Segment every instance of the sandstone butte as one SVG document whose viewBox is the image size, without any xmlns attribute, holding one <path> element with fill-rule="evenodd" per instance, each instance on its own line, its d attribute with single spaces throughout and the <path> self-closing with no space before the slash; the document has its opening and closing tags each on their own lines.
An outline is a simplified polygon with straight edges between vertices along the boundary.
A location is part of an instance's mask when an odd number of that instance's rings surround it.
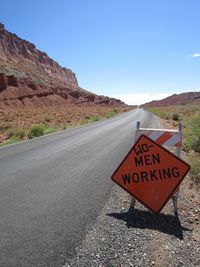
<svg viewBox="0 0 200 267">
<path fill-rule="evenodd" d="M 197 92 L 189 92 L 178 94 L 174 94 L 161 100 L 155 100 L 148 103 L 146 103 L 140 106 L 144 107 L 165 107 L 170 106 L 185 105 L 192 104 L 196 105 L 200 105 L 200 93 L 199 91 Z"/>
<path fill-rule="evenodd" d="M 126 106 L 123 102 L 117 99 L 97 95 L 79 87 L 75 74 L 69 69 L 62 67 L 45 53 L 37 49 L 34 44 L 20 38 L 16 35 L 7 31 L 2 23 L 0 23 L 0 108 L 35 107 L 62 106 L 72 104 L 79 105 L 83 105 L 115 107 Z"/>
</svg>

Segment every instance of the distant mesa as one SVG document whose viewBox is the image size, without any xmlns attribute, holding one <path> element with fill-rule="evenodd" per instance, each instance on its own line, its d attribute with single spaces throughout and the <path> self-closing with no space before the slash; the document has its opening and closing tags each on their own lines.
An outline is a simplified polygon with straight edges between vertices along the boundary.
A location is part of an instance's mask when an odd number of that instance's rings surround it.
<svg viewBox="0 0 200 267">
<path fill-rule="evenodd" d="M 146 103 L 140 106 L 143 107 L 161 107 L 179 105 L 196 104 L 200 104 L 200 91 L 198 92 L 189 92 L 178 94 L 174 94 L 161 100 L 156 100 Z"/>
<path fill-rule="evenodd" d="M 84 105 L 117 106 L 125 106 L 125 103 L 116 99 L 103 96 L 99 96 L 81 88 L 78 83 L 75 73 L 71 70 L 61 66 L 44 52 L 42 52 L 36 48 L 34 44 L 20 38 L 15 34 L 8 32 L 2 23 L 0 23 L 0 107 L 23 107 L 27 106 L 36 107 L 73 104 L 80 105 Z"/>
</svg>

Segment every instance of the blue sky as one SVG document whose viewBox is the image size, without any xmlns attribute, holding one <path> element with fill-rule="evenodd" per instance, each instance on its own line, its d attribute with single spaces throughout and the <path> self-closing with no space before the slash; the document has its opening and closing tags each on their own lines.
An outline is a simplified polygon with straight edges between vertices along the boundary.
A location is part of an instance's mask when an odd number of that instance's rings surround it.
<svg viewBox="0 0 200 267">
<path fill-rule="evenodd" d="M 37 48 L 48 53 L 50 57 L 59 62 L 63 66 L 70 68 L 75 72 L 81 87 L 96 93 L 120 98 L 131 104 L 138 104 L 163 97 L 175 93 L 200 90 L 200 4 L 200 0 L 68 0 L 40 0 L 30 1 L 20 0 L 16 1 L 2 0 L 1 4 L 0 21 L 5 24 L 6 29 L 35 44 Z"/>
</svg>

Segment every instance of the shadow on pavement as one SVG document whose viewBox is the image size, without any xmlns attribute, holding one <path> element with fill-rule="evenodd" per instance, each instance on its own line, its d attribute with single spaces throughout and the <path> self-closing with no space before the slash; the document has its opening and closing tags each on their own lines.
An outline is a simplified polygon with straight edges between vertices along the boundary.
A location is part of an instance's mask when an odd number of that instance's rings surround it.
<svg viewBox="0 0 200 267">
<path fill-rule="evenodd" d="M 156 214 L 149 211 L 140 210 L 136 209 L 130 209 L 126 212 L 118 213 L 113 213 L 107 214 L 108 216 L 116 218 L 116 219 L 125 221 L 128 228 L 133 227 L 131 228 L 150 229 L 157 230 L 164 233 L 175 236 L 181 240 L 183 239 L 183 231 L 191 231 L 191 230 L 182 226 L 178 216 L 171 215 L 167 215 L 162 213 Z"/>
</svg>

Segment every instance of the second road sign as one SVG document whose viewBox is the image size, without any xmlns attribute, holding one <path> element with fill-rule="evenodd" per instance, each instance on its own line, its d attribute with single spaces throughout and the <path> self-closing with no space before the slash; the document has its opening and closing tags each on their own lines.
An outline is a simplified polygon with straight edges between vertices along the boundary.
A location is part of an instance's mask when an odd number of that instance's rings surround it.
<svg viewBox="0 0 200 267">
<path fill-rule="evenodd" d="M 119 166 L 112 176 L 112 180 L 115 182 L 151 210 L 155 212 L 160 212 L 176 188 L 181 182 L 188 172 L 190 167 L 187 163 L 177 157 L 166 149 L 156 143 L 146 136 L 142 135 Z"/>
</svg>

